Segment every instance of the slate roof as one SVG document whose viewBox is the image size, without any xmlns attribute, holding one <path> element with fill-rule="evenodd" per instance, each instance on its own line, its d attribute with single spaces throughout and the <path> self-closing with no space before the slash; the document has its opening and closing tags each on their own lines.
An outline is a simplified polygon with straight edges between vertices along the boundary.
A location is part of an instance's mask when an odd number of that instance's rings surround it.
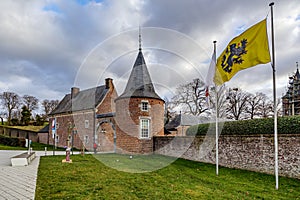
<svg viewBox="0 0 300 200">
<path fill-rule="evenodd" d="M 117 99 L 123 98 L 138 97 L 144 97 L 158 99 L 162 100 L 155 91 L 154 87 L 152 83 L 151 78 L 146 65 L 141 49 L 140 49 L 137 57 L 133 67 L 128 81 L 125 89 L 123 93 Z"/>
<path fill-rule="evenodd" d="M 206 119 L 202 117 L 201 118 L 196 116 L 183 114 L 178 114 L 180 115 L 175 116 L 175 118 L 168 123 L 165 127 L 168 130 L 173 130 L 180 126 L 190 126 L 199 124 L 207 122 L 207 119 Z"/>
<path fill-rule="evenodd" d="M 72 94 L 66 94 L 65 96 L 55 109 L 49 114 L 52 115 L 63 113 L 70 113 L 73 111 L 77 111 L 93 109 L 102 101 L 109 89 L 107 89 L 104 85 L 93 88 L 87 89 L 88 90 L 79 91 L 73 98 L 72 100 L 71 95 Z"/>
<path fill-rule="evenodd" d="M 47 125 L 38 131 L 38 133 L 49 133 L 49 124 Z"/>
</svg>

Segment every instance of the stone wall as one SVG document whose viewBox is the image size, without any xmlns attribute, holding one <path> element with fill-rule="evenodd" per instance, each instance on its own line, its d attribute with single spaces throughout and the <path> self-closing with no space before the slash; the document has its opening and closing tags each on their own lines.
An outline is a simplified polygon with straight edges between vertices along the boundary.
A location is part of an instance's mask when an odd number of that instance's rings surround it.
<svg viewBox="0 0 300 200">
<path fill-rule="evenodd" d="M 233 136 L 219 136 L 219 164 L 226 167 L 243 169 L 265 173 L 274 174 L 274 137 L 271 133 L 270 135 Z M 154 140 L 155 153 L 171 156 L 181 157 L 186 159 L 215 164 L 215 136 L 197 137 L 187 137 L 155 137 Z M 300 134 L 291 135 L 281 134 L 278 137 L 278 143 L 279 175 L 292 177 L 300 179 Z"/>
<path fill-rule="evenodd" d="M 38 137 L 39 143 L 46 144 L 53 144 L 52 135 L 49 134 L 51 133 L 38 133 Z"/>
<path fill-rule="evenodd" d="M 32 140 L 32 142 L 38 142 L 38 133 L 33 131 L 21 130 L 19 129 L 6 127 L 0 126 L 0 134 L 3 135 L 10 137 L 21 138 Z"/>
</svg>

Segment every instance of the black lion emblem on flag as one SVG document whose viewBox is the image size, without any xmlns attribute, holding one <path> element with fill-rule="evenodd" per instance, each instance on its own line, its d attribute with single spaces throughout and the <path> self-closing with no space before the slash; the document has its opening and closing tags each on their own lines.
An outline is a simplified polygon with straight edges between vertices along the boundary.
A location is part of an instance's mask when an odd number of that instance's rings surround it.
<svg viewBox="0 0 300 200">
<path fill-rule="evenodd" d="M 225 55 L 223 55 L 221 63 L 222 68 L 225 72 L 230 73 L 231 73 L 233 64 L 241 64 L 244 60 L 242 59 L 242 55 L 247 53 L 246 46 L 248 42 L 247 43 L 247 39 L 243 39 L 238 45 L 235 43 L 231 44 L 226 50 Z"/>
</svg>

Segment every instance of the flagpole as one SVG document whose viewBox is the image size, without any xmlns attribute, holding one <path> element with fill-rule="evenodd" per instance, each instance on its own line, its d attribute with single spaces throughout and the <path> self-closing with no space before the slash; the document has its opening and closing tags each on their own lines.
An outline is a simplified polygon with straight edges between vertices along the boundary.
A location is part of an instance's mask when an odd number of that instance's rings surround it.
<svg viewBox="0 0 300 200">
<path fill-rule="evenodd" d="M 216 84 L 215 88 L 216 87 L 215 89 L 216 93 L 216 117 L 215 121 L 216 119 L 215 125 L 216 123 L 216 131 L 215 135 L 216 145 L 215 149 L 216 147 L 216 175 L 220 174 L 219 173 L 219 168 L 218 151 L 218 119 L 219 115 L 218 106 L 218 87 Z M 216 42 L 218 41 L 213 41 L 214 47 L 214 55 L 216 55 Z M 216 60 L 213 61 L 216 63 Z"/>
<path fill-rule="evenodd" d="M 275 160 L 275 175 L 276 185 L 275 187 L 277 191 L 279 187 L 278 172 L 278 145 L 277 126 L 277 112 L 276 93 L 276 82 L 275 71 L 276 73 L 275 66 L 275 57 L 274 38 L 274 33 L 273 14 L 273 10 L 274 2 L 273 2 L 268 5 L 271 7 L 271 23 L 272 41 L 272 60 L 273 78 L 273 93 L 274 111 L 274 142 Z"/>
</svg>

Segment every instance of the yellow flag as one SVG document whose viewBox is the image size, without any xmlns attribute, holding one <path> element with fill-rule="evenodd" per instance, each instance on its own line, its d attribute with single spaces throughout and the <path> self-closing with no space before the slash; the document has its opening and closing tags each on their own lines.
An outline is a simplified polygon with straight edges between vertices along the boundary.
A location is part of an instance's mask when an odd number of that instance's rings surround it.
<svg viewBox="0 0 300 200">
<path fill-rule="evenodd" d="M 222 53 L 217 60 L 215 76 L 214 77 L 214 81 L 216 85 L 220 85 L 229 80 L 239 71 L 248 68 L 252 67 L 259 64 L 263 64 L 267 63 L 271 61 L 270 56 L 268 41 L 267 31 L 266 26 L 266 18 L 260 22 L 254 25 L 238 36 L 231 40 L 226 48 Z"/>
</svg>

